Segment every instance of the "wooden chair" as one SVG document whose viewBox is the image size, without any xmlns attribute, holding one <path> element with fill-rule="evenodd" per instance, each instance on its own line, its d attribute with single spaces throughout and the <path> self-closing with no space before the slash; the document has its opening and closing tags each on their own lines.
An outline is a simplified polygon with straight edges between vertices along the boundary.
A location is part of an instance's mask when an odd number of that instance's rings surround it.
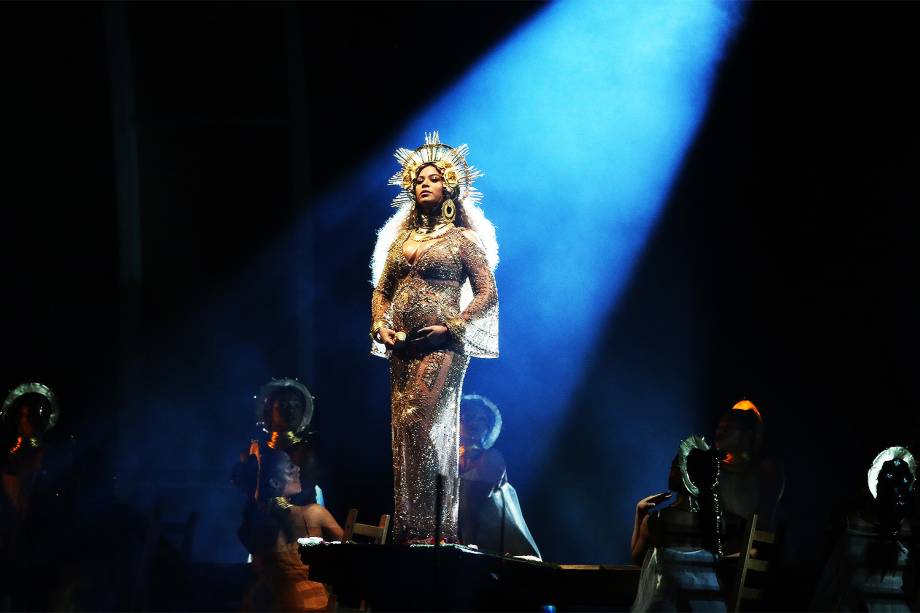
<svg viewBox="0 0 920 613">
<path fill-rule="evenodd" d="M 371 538 L 375 544 L 385 544 L 390 520 L 390 516 L 386 514 L 381 515 L 380 520 L 377 526 L 367 524 L 357 523 L 356 520 L 359 509 L 351 508 L 348 514 L 344 528 L 342 541 L 343 543 L 354 542 L 352 538 L 355 535 Z"/>
<path fill-rule="evenodd" d="M 766 573 L 769 568 L 769 564 L 763 551 L 754 547 L 754 543 L 763 543 L 772 546 L 775 542 L 775 534 L 771 532 L 757 529 L 758 514 L 754 514 L 748 523 L 743 540 L 739 559 L 731 611 L 741 611 L 741 601 L 763 601 L 763 588 L 747 587 L 750 571 L 757 573 Z M 757 557 L 752 557 L 752 550 L 756 551 Z"/>
</svg>

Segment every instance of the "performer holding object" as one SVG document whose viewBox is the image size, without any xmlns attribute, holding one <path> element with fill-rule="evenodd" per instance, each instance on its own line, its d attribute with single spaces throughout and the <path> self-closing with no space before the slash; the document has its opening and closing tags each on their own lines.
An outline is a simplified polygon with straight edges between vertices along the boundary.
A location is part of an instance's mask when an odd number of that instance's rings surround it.
<svg viewBox="0 0 920 613">
<path fill-rule="evenodd" d="M 426 135 L 425 144 L 414 150 L 400 148 L 395 154 L 401 168 L 389 181 L 402 189 L 392 204 L 399 209 L 379 232 L 372 263 L 374 289 L 372 297 L 372 354 L 389 358 L 390 372 L 395 507 L 393 532 L 398 543 L 431 541 L 437 531 L 435 517 L 441 517 L 440 533 L 446 541 L 456 541 L 459 494 L 459 403 L 469 357 L 498 357 L 498 303 L 493 272 L 498 260 L 494 228 L 477 205 L 480 196 L 471 183 L 482 173 L 466 163 L 467 146 L 454 148 L 440 142 L 437 132 Z M 438 475 L 443 477 L 442 492 L 437 491 Z"/>
</svg>

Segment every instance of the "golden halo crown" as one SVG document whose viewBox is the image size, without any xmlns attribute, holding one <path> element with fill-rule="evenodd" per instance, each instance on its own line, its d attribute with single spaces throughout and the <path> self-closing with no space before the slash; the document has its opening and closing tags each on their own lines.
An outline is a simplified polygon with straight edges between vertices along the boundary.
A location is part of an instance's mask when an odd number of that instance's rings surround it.
<svg viewBox="0 0 920 613">
<path fill-rule="evenodd" d="M 398 186 L 402 189 L 394 199 L 392 205 L 397 208 L 407 204 L 414 204 L 414 182 L 419 168 L 428 164 L 434 164 L 442 175 L 445 183 L 451 191 L 457 192 L 459 202 L 478 203 L 482 195 L 473 186 L 473 181 L 482 176 L 482 172 L 467 163 L 466 158 L 470 148 L 465 144 L 455 148 L 441 142 L 437 131 L 425 132 L 425 143 L 414 150 L 399 148 L 393 153 L 401 168 L 389 179 L 388 184 Z"/>
</svg>

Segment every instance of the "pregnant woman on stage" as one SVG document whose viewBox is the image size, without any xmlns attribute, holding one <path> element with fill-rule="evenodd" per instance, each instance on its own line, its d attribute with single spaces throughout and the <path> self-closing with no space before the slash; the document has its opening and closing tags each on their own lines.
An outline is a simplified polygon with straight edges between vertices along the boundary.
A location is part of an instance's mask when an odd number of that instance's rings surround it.
<svg viewBox="0 0 920 613">
<path fill-rule="evenodd" d="M 443 541 L 456 542 L 459 495 L 459 405 L 464 377 L 470 357 L 498 357 L 498 302 L 493 272 L 498 260 L 494 228 L 477 205 L 479 194 L 471 184 L 482 173 L 466 163 L 467 146 L 454 148 L 440 142 L 438 133 L 426 134 L 425 143 L 413 151 L 402 148 L 394 153 L 401 167 L 389 182 L 402 188 L 392 203 L 398 210 L 379 231 L 372 263 L 374 288 L 372 298 L 372 353 L 389 358 L 395 502 L 394 533 L 397 543 L 433 542 L 438 528 Z"/>
</svg>

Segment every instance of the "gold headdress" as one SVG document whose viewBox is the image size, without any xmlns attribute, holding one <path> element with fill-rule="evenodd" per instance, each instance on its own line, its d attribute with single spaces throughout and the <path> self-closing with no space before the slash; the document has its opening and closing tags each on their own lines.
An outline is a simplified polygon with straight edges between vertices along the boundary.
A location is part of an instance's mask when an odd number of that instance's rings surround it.
<svg viewBox="0 0 920 613">
<path fill-rule="evenodd" d="M 884 464 L 889 461 L 897 459 L 904 461 L 907 465 L 912 476 L 916 479 L 917 473 L 917 464 L 912 454 L 905 447 L 895 446 L 886 449 L 879 453 L 873 461 L 867 475 L 868 486 L 873 498 L 877 498 L 878 478 Z"/>
<path fill-rule="evenodd" d="M 398 209 L 377 232 L 377 239 L 370 263 L 371 273 L 371 283 L 374 287 L 378 285 L 391 247 L 402 233 L 413 230 L 415 202 L 413 182 L 420 166 L 429 163 L 436 164 L 445 180 L 445 188 L 452 192 L 442 206 L 442 214 L 448 221 L 453 216 L 445 212 L 444 205 L 454 206 L 463 213 L 464 225 L 475 232 L 483 249 L 490 268 L 494 271 L 499 260 L 495 228 L 478 205 L 482 194 L 473 187 L 473 181 L 484 173 L 466 163 L 466 156 L 469 150 L 467 144 L 454 148 L 440 142 L 438 132 L 425 133 L 425 144 L 414 150 L 400 148 L 394 154 L 402 168 L 390 178 L 389 184 L 399 186 L 400 190 L 393 201 L 393 206 Z M 487 350 L 482 348 L 470 350 L 469 354 L 494 358 L 497 354 L 497 310 L 493 310 L 478 328 L 489 331 L 480 335 L 490 339 Z M 461 313 L 471 302 L 474 296 L 468 278 L 461 287 L 460 304 Z M 383 357 L 387 355 L 383 344 L 372 342 L 372 354 Z"/>
<path fill-rule="evenodd" d="M 465 158 L 470 148 L 465 144 L 455 148 L 440 142 L 439 133 L 435 131 L 430 133 L 425 132 L 425 143 L 413 151 L 405 148 L 398 148 L 394 154 L 401 168 L 389 180 L 388 184 L 398 186 L 402 189 L 393 200 L 392 206 L 397 208 L 414 203 L 414 183 L 419 167 L 428 164 L 434 164 L 441 174 L 447 187 L 453 192 L 460 203 L 479 203 L 480 193 L 473 186 L 473 181 L 482 176 L 482 172 L 467 163 Z"/>
</svg>

